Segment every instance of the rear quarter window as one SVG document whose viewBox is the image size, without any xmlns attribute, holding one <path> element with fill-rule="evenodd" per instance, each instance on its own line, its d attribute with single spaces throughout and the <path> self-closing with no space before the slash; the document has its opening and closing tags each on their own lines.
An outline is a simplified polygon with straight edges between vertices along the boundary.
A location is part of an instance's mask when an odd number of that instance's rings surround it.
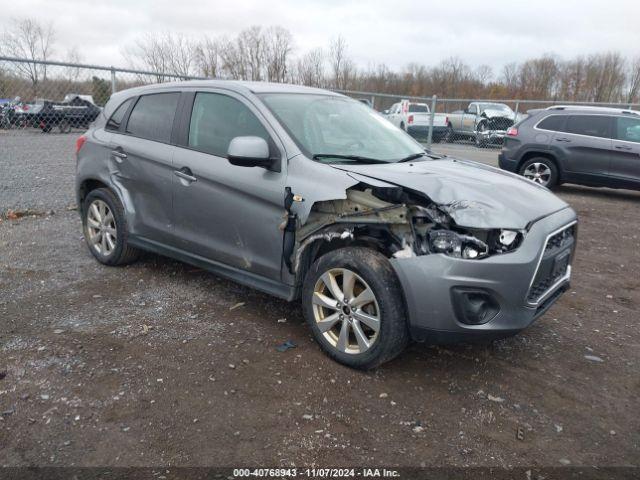
<svg viewBox="0 0 640 480">
<path fill-rule="evenodd" d="M 140 97 L 133 109 L 129 117 L 127 124 L 126 132 L 135 136 L 169 144 L 173 122 L 180 94 L 177 92 L 173 93 L 162 93 L 145 95 Z"/>
<path fill-rule="evenodd" d="M 551 115 L 538 123 L 537 128 L 545 130 L 554 131 L 562 131 L 564 127 L 566 116 L 558 115 Z"/>
<path fill-rule="evenodd" d="M 105 129 L 115 131 L 119 130 L 121 124 L 127 111 L 133 100 L 130 98 L 121 104 L 114 112 L 106 124 Z"/>
</svg>

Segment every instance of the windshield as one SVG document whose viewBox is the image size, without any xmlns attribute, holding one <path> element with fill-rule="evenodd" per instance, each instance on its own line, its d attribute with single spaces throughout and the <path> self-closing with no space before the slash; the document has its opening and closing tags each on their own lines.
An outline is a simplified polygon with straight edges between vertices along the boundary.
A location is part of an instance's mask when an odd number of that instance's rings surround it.
<svg viewBox="0 0 640 480">
<path fill-rule="evenodd" d="M 315 158 L 324 163 L 341 163 L 353 161 L 365 162 L 369 160 L 373 162 L 395 162 L 412 155 L 426 152 L 424 148 L 405 133 L 394 126 L 375 111 L 359 102 L 343 97 L 325 95 L 276 93 L 259 95 L 261 99 L 278 119 L 308 158 Z M 330 157 L 336 155 L 343 158 Z"/>
<path fill-rule="evenodd" d="M 498 103 L 484 103 L 480 104 L 480 111 L 489 110 L 496 110 L 506 112 L 512 112 L 512 110 L 507 105 Z"/>
</svg>

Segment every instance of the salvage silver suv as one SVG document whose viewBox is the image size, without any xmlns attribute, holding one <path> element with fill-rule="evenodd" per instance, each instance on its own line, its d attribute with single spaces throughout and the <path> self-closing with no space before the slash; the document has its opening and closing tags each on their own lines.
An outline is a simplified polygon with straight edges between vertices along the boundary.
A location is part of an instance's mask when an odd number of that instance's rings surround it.
<svg viewBox="0 0 640 480">
<path fill-rule="evenodd" d="M 88 247 L 97 260 L 106 265 L 121 265 L 134 261 L 141 249 L 173 257 L 290 301 L 300 299 L 317 343 L 329 356 L 351 367 L 372 368 L 398 355 L 411 339 L 436 343 L 504 337 L 524 329 L 550 307 L 568 286 L 577 231 L 575 212 L 545 188 L 509 173 L 468 161 L 433 155 L 366 105 L 325 90 L 286 85 L 224 81 L 195 81 L 142 87 L 114 94 L 95 123 L 77 142 L 77 197 Z"/>
</svg>

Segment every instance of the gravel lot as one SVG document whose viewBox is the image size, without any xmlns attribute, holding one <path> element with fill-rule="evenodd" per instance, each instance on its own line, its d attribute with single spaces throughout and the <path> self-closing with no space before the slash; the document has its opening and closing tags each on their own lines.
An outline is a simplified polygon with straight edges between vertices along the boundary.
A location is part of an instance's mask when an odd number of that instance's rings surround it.
<svg viewBox="0 0 640 480">
<path fill-rule="evenodd" d="M 328 360 L 314 344 L 297 305 L 275 299 L 177 262 L 149 254 L 128 268 L 107 268 L 94 261 L 84 245 L 77 212 L 66 210 L 73 203 L 74 135 L 0 132 L 0 214 L 12 209 L 53 210 L 54 214 L 0 221 L 0 465 L 148 466 L 152 465 L 327 466 L 367 465 L 412 466 L 486 466 L 639 465 L 640 453 L 640 347 L 638 312 L 640 305 L 640 242 L 639 193 L 566 186 L 557 192 L 577 210 L 581 221 L 572 288 L 544 317 L 518 336 L 488 345 L 465 345 L 443 348 L 414 345 L 396 361 L 368 374 L 350 370 Z M 455 144 L 436 148 L 495 164 L 497 151 Z M 291 339 L 298 347 L 281 353 L 275 347 Z"/>
</svg>

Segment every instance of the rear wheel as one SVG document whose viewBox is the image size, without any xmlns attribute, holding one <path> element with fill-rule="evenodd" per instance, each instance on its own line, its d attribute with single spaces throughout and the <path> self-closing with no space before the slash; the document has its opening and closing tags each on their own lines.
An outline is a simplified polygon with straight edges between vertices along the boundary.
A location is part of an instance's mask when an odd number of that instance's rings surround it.
<svg viewBox="0 0 640 480">
<path fill-rule="evenodd" d="M 83 224 L 84 236 L 90 251 L 99 262 L 111 266 L 128 264 L 136 260 L 139 255 L 139 251 L 128 244 L 128 231 L 123 208 L 118 198 L 109 189 L 102 188 L 91 191 L 83 202 Z"/>
<path fill-rule="evenodd" d="M 69 121 L 65 119 L 62 119 L 58 125 L 59 131 L 62 133 L 70 133 L 71 131 L 71 125 Z"/>
<path fill-rule="evenodd" d="M 519 173 L 526 178 L 546 187 L 551 188 L 558 184 L 558 172 L 555 163 L 551 160 L 545 157 L 535 157 L 524 162 L 520 169 Z"/>
<path fill-rule="evenodd" d="M 373 368 L 397 356 L 405 347 L 409 340 L 404 303 L 399 282 L 387 258 L 375 250 L 359 247 L 348 247 L 332 251 L 319 258 L 312 266 L 305 279 L 302 298 L 305 316 L 318 343 L 330 357 L 341 363 L 354 368 L 365 369 Z"/>
</svg>

